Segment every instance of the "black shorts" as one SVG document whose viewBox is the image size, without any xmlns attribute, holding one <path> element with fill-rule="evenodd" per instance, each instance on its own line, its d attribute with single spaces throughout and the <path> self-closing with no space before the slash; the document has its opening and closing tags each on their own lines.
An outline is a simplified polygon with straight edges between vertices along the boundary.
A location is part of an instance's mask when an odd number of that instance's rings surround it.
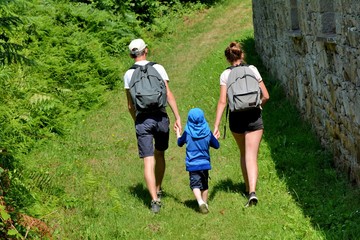
<svg viewBox="0 0 360 240">
<path fill-rule="evenodd" d="M 207 190 L 208 188 L 208 182 L 209 174 L 208 170 L 202 170 L 200 171 L 193 171 L 189 172 L 190 187 L 193 191 L 194 188 L 197 188 L 201 190 Z"/>
<path fill-rule="evenodd" d="M 238 112 L 230 112 L 229 115 L 229 127 L 232 132 L 242 134 L 246 132 L 249 132 L 261 129 L 263 129 L 263 122 L 262 118 L 261 109 L 260 108 L 256 108 L 254 109 Z"/>
<path fill-rule="evenodd" d="M 135 126 L 138 145 L 138 149 L 140 158 L 142 158 L 154 155 L 154 145 L 155 145 L 155 149 L 160 151 L 164 151 L 168 148 L 169 140 L 169 119 L 167 113 L 159 112 L 155 114 L 151 114 L 141 115 L 136 117 Z"/>
</svg>

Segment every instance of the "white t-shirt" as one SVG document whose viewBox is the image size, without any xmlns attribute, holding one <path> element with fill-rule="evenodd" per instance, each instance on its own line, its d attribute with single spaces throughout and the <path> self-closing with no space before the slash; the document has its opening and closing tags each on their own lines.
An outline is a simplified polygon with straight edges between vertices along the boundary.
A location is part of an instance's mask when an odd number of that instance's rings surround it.
<svg viewBox="0 0 360 240">
<path fill-rule="evenodd" d="M 169 81 L 169 78 L 166 71 L 163 66 L 159 64 L 156 64 L 152 66 L 158 71 L 160 75 L 163 79 L 165 81 Z M 132 75 L 135 69 L 128 69 L 124 76 L 124 87 L 125 89 L 129 89 L 129 84 L 131 80 Z M 143 66 L 150 62 L 146 60 L 144 60 L 136 62 L 137 65 L 140 65 Z"/>
<path fill-rule="evenodd" d="M 227 69 L 225 70 L 224 70 L 220 76 L 220 85 L 224 85 L 226 86 L 230 72 L 231 72 L 231 69 Z M 258 70 L 255 66 L 251 65 L 249 65 L 249 67 L 254 73 L 254 75 L 258 81 L 259 82 L 263 81 L 262 80 L 262 78 Z"/>
</svg>

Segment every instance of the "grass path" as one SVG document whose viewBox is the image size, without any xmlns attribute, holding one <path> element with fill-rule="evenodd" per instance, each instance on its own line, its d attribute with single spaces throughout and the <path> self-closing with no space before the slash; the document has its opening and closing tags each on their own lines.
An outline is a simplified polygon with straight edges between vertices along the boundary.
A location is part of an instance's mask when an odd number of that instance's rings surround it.
<svg viewBox="0 0 360 240">
<path fill-rule="evenodd" d="M 36 206 L 33 211 L 48 212 L 42 218 L 57 228 L 54 235 L 58 239 L 265 239 L 336 239 L 336 233 L 341 232 L 341 221 L 350 220 L 350 226 L 356 227 L 356 215 L 348 216 L 360 206 L 334 208 L 335 204 L 347 205 L 352 197 L 359 197 L 359 191 L 346 196 L 346 184 L 337 178 L 329 163 L 330 156 L 321 148 L 307 126 L 299 120 L 296 110 L 283 100 L 280 88 L 276 84 L 270 87 L 272 98 L 264 112 L 266 130 L 259 154 L 259 167 L 260 171 L 258 187 L 259 205 L 253 208 L 244 208 L 245 199 L 241 194 L 243 184 L 236 147 L 230 135 L 220 142 L 220 149 L 211 151 L 213 169 L 210 174 L 210 214 L 200 215 L 196 210 L 197 205 L 188 186 L 188 179 L 184 164 L 184 149 L 176 146 L 175 134 L 171 134 L 170 147 L 166 154 L 167 168 L 163 186 L 165 190 L 164 205 L 159 215 L 153 215 L 149 208 L 150 199 L 143 178 L 143 163 L 138 157 L 133 123 L 126 107 L 126 99 L 123 89 L 109 93 L 107 104 L 83 120 L 70 135 L 63 139 L 43 146 L 28 156 L 26 166 L 39 174 L 52 176 L 44 195 L 39 191 L 35 197 L 44 200 L 42 205 Z M 214 121 L 219 86 L 219 75 L 227 64 L 223 57 L 223 51 L 229 42 L 236 39 L 242 41 L 249 55 L 256 61 L 253 50 L 251 0 L 230 0 L 223 6 L 217 6 L 201 14 L 186 19 L 184 26 L 180 26 L 174 34 L 158 45 L 150 46 L 151 60 L 161 62 L 167 70 L 171 80 L 170 85 L 177 99 L 183 124 L 189 109 L 194 106 L 203 108 L 211 127 Z M 332 203 L 307 198 L 309 191 L 328 196 Z M 331 184 L 334 194 L 341 193 L 343 197 L 334 197 L 326 193 L 327 184 Z M 345 229 L 343 234 L 353 234 L 351 230 Z M 266 82 L 268 76 L 261 67 Z M 337 214 L 337 218 L 329 218 L 330 214 Z M 317 182 L 326 186 L 316 186 Z"/>
</svg>

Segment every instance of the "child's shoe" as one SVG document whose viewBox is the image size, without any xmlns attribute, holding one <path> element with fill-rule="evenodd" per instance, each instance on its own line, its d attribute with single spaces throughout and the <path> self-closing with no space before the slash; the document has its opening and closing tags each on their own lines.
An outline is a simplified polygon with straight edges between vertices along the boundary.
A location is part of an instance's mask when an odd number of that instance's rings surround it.
<svg viewBox="0 0 360 240">
<path fill-rule="evenodd" d="M 204 214 L 206 214 L 210 211 L 208 209 L 208 205 L 204 203 L 199 206 L 199 211 Z"/>
</svg>

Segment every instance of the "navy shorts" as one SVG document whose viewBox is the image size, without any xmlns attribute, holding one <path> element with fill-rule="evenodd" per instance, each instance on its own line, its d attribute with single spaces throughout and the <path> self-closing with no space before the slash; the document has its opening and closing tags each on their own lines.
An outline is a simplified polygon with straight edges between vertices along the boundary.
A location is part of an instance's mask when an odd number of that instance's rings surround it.
<svg viewBox="0 0 360 240">
<path fill-rule="evenodd" d="M 261 129 L 263 129 L 263 122 L 262 118 L 261 109 L 260 108 L 256 108 L 250 110 L 238 112 L 230 112 L 229 115 L 229 127 L 232 132 L 242 134 L 246 132 L 249 132 Z"/>
<path fill-rule="evenodd" d="M 140 158 L 142 158 L 150 156 L 154 156 L 154 148 L 160 151 L 164 151 L 168 148 L 169 140 L 169 119 L 166 113 L 161 112 L 154 114 L 144 114 L 136 117 L 135 126 L 138 145 L 138 149 Z"/>
<path fill-rule="evenodd" d="M 208 190 L 208 182 L 209 174 L 208 170 L 203 170 L 199 171 L 193 171 L 189 172 L 190 187 L 193 191 L 194 188 L 197 188 L 201 190 Z"/>
</svg>

